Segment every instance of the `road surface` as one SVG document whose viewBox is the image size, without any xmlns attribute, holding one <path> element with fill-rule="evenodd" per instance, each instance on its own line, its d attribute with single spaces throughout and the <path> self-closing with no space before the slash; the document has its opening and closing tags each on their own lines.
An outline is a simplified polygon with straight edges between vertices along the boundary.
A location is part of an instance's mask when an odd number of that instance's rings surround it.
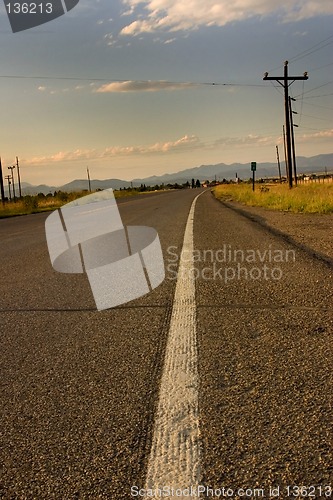
<svg viewBox="0 0 333 500">
<path fill-rule="evenodd" d="M 159 487 L 205 488 L 204 498 L 209 488 L 222 498 L 303 498 L 298 487 L 311 498 L 329 498 L 333 475 L 332 448 L 332 269 L 215 200 L 207 189 L 197 200 L 193 214 L 189 217 L 193 199 L 203 191 L 194 189 L 119 200 L 119 208 L 124 225 L 149 225 L 159 232 L 166 268 L 166 278 L 160 286 L 144 297 L 113 309 L 97 312 L 86 276 L 61 274 L 54 271 L 49 260 L 44 228 L 46 213 L 0 220 L 2 277 L 0 282 L 1 440 L 0 499 L 126 499 L 144 496 L 168 452 L 171 457 L 168 484 L 154 485 Z M 184 390 L 184 400 L 193 414 L 193 425 L 187 432 L 181 419 L 166 419 L 162 434 L 158 429 L 158 412 L 167 405 L 172 413 L 182 383 Z M 167 391 L 180 355 L 193 376 L 192 383 L 176 374 L 173 385 L 177 392 Z M 187 454 L 183 455 L 180 470 L 177 448 L 168 436 L 177 425 L 184 426 L 180 432 Z M 185 253 L 179 263 L 186 228 L 193 237 L 193 253 Z M 185 469 L 192 473 L 193 484 L 183 484 Z M 190 341 L 182 346 L 177 342 L 188 333 Z M 180 265 L 188 276 L 179 276 Z"/>
</svg>

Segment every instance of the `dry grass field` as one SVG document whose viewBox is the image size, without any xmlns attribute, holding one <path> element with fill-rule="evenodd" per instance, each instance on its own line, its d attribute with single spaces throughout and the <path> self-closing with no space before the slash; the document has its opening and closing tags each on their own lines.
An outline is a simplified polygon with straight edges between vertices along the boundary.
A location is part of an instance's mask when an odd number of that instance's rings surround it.
<svg viewBox="0 0 333 500">
<path fill-rule="evenodd" d="M 272 210 L 285 211 L 296 213 L 319 213 L 324 214 L 333 213 L 333 183 L 311 183 L 298 185 L 290 189 L 286 184 L 256 184 L 254 193 L 251 184 L 230 184 L 220 185 L 213 189 L 214 195 L 219 199 L 227 201 L 236 201 L 251 206 L 265 207 Z"/>
</svg>

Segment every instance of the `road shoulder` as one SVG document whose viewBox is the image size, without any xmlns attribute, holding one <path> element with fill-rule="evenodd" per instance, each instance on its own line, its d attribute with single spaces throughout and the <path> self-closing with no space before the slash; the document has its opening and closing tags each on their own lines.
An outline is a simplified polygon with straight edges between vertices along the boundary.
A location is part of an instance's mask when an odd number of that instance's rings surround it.
<svg viewBox="0 0 333 500">
<path fill-rule="evenodd" d="M 269 228 L 274 232 L 283 233 L 287 239 L 308 252 L 316 255 L 329 263 L 333 263 L 333 214 L 307 214 L 286 212 L 269 210 L 262 207 L 255 207 L 249 206 L 233 201 L 225 201 L 217 200 L 226 206 L 259 223 Z"/>
</svg>

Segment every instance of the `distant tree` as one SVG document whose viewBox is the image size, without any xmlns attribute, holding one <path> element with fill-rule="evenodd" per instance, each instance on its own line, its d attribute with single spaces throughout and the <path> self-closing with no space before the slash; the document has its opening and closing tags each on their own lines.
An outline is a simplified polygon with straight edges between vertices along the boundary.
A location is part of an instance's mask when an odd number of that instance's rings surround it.
<svg viewBox="0 0 333 500">
<path fill-rule="evenodd" d="M 191 185 L 192 188 L 196 187 L 195 186 L 195 182 L 194 178 L 192 178 Z"/>
<path fill-rule="evenodd" d="M 57 196 L 57 198 L 61 201 L 66 202 L 68 199 L 68 193 L 61 191 L 60 189 L 55 196 Z"/>
<path fill-rule="evenodd" d="M 188 180 L 185 185 L 186 188 L 190 188 L 190 184 Z"/>
<path fill-rule="evenodd" d="M 196 185 L 195 184 L 196 188 L 200 188 L 201 186 L 200 180 L 198 179 L 197 178 Z"/>
<path fill-rule="evenodd" d="M 38 208 L 38 196 L 25 195 L 23 198 L 23 201 L 24 207 L 30 210 L 33 210 Z"/>
</svg>

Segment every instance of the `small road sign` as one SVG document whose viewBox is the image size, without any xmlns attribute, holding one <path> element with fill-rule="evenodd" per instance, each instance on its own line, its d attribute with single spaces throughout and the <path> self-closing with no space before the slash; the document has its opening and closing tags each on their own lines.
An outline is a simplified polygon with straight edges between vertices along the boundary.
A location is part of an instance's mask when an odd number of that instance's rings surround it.
<svg viewBox="0 0 333 500">
<path fill-rule="evenodd" d="M 251 162 L 251 171 L 256 171 L 256 162 Z"/>
</svg>

